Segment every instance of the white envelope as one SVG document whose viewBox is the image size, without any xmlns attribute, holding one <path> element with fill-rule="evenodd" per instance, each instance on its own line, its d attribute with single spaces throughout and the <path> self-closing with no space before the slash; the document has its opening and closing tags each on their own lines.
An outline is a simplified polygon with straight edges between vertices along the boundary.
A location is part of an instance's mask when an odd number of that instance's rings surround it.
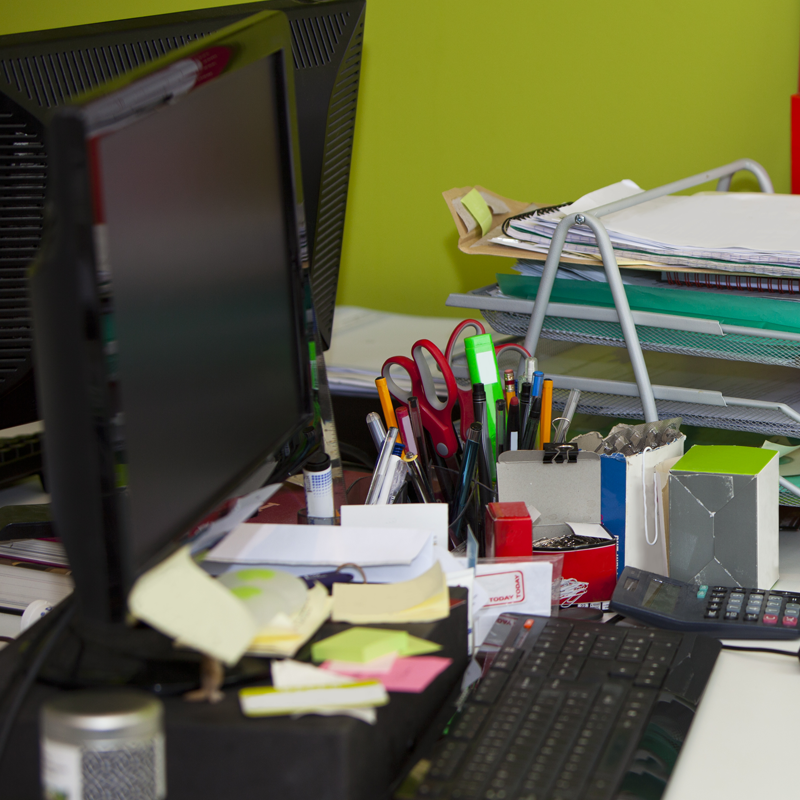
<svg viewBox="0 0 800 800">
<path fill-rule="evenodd" d="M 394 582 L 411 579 L 430 569 L 434 561 L 432 535 L 426 530 L 367 528 L 338 526 L 272 525 L 243 523 L 207 554 L 206 561 L 221 564 L 255 564 L 275 567 L 298 576 L 328 571 L 345 564 L 358 564 L 364 571 L 369 582 Z M 345 569 L 360 580 L 360 574 L 355 568 Z M 209 571 L 218 572 L 212 563 L 205 566 Z"/>
</svg>

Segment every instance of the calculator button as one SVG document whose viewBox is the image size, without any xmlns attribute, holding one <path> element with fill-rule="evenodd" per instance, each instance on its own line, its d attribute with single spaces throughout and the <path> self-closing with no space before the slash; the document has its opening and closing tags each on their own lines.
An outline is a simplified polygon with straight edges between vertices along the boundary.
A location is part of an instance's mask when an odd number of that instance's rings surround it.
<svg viewBox="0 0 800 800">
<path fill-rule="evenodd" d="M 707 610 L 712 611 L 717 611 L 721 608 L 721 604 L 717 602 L 713 602 L 708 603 L 707 608 Z"/>
<path fill-rule="evenodd" d="M 738 612 L 729 610 L 725 612 L 725 619 L 728 620 L 733 620 L 738 619 Z"/>
<path fill-rule="evenodd" d="M 800 611 L 793 609 L 789 609 L 787 608 L 784 613 L 785 613 L 785 616 L 790 617 L 797 617 L 800 615 Z"/>
<path fill-rule="evenodd" d="M 791 610 L 800 611 L 800 604 L 794 603 L 788 603 L 787 602 L 786 607 L 787 610 Z"/>
<path fill-rule="evenodd" d="M 769 613 L 765 613 L 762 619 L 763 624 L 773 625 L 777 623 L 777 616 Z"/>
<path fill-rule="evenodd" d="M 745 614 L 744 619 L 747 621 L 757 621 L 758 619 L 758 614 L 756 613 L 749 613 L 749 612 Z"/>
<path fill-rule="evenodd" d="M 703 599 L 706 597 L 709 587 L 706 585 L 702 585 L 698 587 L 697 594 L 697 599 Z"/>
<path fill-rule="evenodd" d="M 782 624 L 787 627 L 797 627 L 798 621 L 797 617 L 784 616 L 782 619 Z"/>
<path fill-rule="evenodd" d="M 710 609 L 705 612 L 704 617 L 707 619 L 717 619 L 719 616 L 719 611 Z"/>
</svg>

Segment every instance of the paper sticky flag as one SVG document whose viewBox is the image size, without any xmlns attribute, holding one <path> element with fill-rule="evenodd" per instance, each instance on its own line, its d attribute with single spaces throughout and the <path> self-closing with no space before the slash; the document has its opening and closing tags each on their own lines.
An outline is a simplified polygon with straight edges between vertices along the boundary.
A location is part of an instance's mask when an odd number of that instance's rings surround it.
<svg viewBox="0 0 800 800">
<path fill-rule="evenodd" d="M 492 214 L 487 203 L 478 191 L 474 188 L 467 194 L 460 199 L 462 203 L 477 221 L 481 228 L 482 234 L 486 235 L 492 227 Z"/>
</svg>

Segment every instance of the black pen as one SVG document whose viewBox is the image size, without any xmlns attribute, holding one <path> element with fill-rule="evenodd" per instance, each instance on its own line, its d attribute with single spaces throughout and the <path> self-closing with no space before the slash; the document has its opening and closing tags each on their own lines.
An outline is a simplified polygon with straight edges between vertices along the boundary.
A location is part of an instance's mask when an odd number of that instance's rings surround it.
<svg viewBox="0 0 800 800">
<path fill-rule="evenodd" d="M 514 451 L 519 449 L 519 405 L 518 398 L 514 397 L 511 401 L 508 412 L 507 431 L 507 445 L 506 449 L 510 451 Z"/>
<path fill-rule="evenodd" d="M 481 446 L 480 442 L 482 432 L 480 423 L 474 421 L 468 430 L 464 450 L 464 454 L 455 497 L 451 506 L 450 521 L 450 531 L 451 539 L 456 545 L 462 541 L 460 533 L 470 488 L 474 479 L 479 453 Z"/>
<path fill-rule="evenodd" d="M 520 440 L 520 449 L 524 449 L 523 438 L 524 431 L 525 431 L 531 408 L 532 397 L 531 394 L 531 384 L 528 382 L 523 382 L 520 387 L 519 400 L 519 412 L 520 418 L 519 422 Z"/>
<path fill-rule="evenodd" d="M 496 402 L 496 428 L 497 432 L 496 436 L 497 452 L 498 457 L 505 449 L 506 429 L 506 404 L 504 399 L 498 399 Z"/>
<path fill-rule="evenodd" d="M 541 397 L 535 397 L 532 399 L 531 410 L 527 422 L 525 431 L 523 432 L 521 448 L 527 450 L 534 449 L 536 436 L 538 429 L 541 412 L 541 405 L 542 401 Z"/>
<path fill-rule="evenodd" d="M 492 468 L 493 456 L 493 451 L 488 429 L 488 414 L 484 384 L 477 383 L 473 385 L 472 395 L 473 397 L 473 408 L 475 421 L 480 423 L 482 429 L 481 438 L 481 444 L 487 466 L 489 470 L 490 482 L 493 481 L 494 471 Z"/>
</svg>

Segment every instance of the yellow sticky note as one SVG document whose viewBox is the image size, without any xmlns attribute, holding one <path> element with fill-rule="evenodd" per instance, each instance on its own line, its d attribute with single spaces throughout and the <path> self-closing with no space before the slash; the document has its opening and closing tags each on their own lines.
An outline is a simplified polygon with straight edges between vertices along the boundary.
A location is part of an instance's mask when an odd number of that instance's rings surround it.
<svg viewBox="0 0 800 800">
<path fill-rule="evenodd" d="M 391 584 L 355 584 L 335 583 L 333 589 L 333 601 L 332 620 L 359 624 L 383 622 L 422 622 L 446 618 L 449 613 L 449 595 L 445 577 L 438 560 L 430 569 L 413 580 Z"/>
<path fill-rule="evenodd" d="M 492 227 L 492 212 L 484 199 L 477 190 L 473 188 L 468 194 L 461 198 L 462 203 L 472 215 L 481 227 L 482 234 L 486 235 Z"/>
<path fill-rule="evenodd" d="M 257 623 L 241 602 L 223 585 L 203 571 L 191 558 L 188 547 L 179 550 L 140 577 L 135 584 L 128 598 L 129 611 L 138 619 L 186 645 L 231 665 L 241 658 L 257 631 Z"/>
</svg>

